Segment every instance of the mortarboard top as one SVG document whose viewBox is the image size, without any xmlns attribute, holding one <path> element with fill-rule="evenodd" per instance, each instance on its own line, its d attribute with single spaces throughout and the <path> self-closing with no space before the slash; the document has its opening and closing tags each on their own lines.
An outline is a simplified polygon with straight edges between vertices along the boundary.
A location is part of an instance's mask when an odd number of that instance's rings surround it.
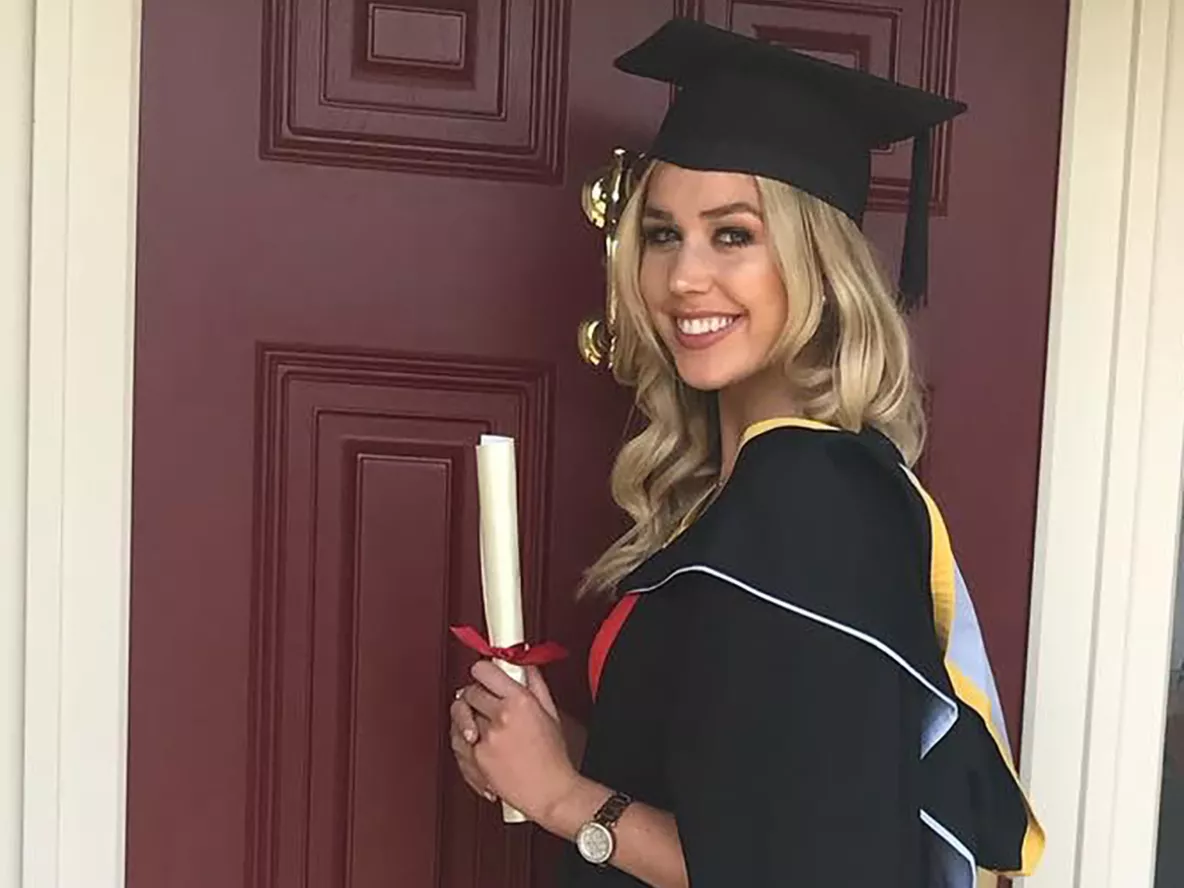
<svg viewBox="0 0 1184 888">
<path fill-rule="evenodd" d="M 861 225 L 870 186 L 871 150 L 912 138 L 914 142 L 910 196 L 899 287 L 908 305 L 914 305 L 926 288 L 930 129 L 967 110 L 963 103 L 697 21 L 679 18 L 667 22 L 648 38 L 616 59 L 615 66 L 624 72 L 672 84 L 679 89 L 647 154 L 686 168 L 750 173 L 784 181 L 831 204 Z"/>
</svg>

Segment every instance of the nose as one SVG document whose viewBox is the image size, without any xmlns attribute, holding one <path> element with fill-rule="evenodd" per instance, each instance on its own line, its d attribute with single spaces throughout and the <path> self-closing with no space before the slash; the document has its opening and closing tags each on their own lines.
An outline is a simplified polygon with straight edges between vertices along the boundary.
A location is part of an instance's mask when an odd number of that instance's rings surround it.
<svg viewBox="0 0 1184 888">
<path fill-rule="evenodd" d="M 712 277 L 712 269 L 708 246 L 697 243 L 697 239 L 688 238 L 680 245 L 671 268 L 669 283 L 670 292 L 678 296 L 689 296 L 701 294 L 709 290 Z"/>
</svg>

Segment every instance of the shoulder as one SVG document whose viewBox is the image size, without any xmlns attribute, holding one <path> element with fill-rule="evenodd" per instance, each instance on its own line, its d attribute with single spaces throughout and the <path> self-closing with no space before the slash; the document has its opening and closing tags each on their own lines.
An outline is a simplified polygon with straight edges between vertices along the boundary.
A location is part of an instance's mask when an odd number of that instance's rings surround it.
<svg viewBox="0 0 1184 888">
<path fill-rule="evenodd" d="M 930 577 L 931 532 L 925 506 L 905 469 L 858 434 L 788 426 L 771 429 L 745 443 L 726 487 L 714 504 L 680 541 L 648 565 L 650 587 L 686 571 L 701 572 L 714 578 L 721 595 L 742 593 L 770 613 L 806 620 L 833 633 L 836 642 L 868 644 L 897 660 L 915 663 L 920 671 L 936 676 L 939 664 Z"/>
<path fill-rule="evenodd" d="M 733 473 L 718 504 L 728 524 L 764 525 L 776 536 L 799 535 L 815 543 L 820 558 L 843 552 L 850 555 L 869 546 L 894 548 L 897 558 L 918 554 L 927 548 L 929 524 L 925 504 L 890 442 L 871 429 L 858 434 L 843 430 L 786 424 L 769 427 L 743 442 Z"/>
<path fill-rule="evenodd" d="M 736 472 L 758 473 L 774 471 L 781 476 L 819 470 L 848 470 L 874 466 L 884 474 L 895 475 L 902 465 L 899 454 L 887 438 L 870 428 L 858 433 L 817 423 L 806 424 L 796 420 L 782 420 L 759 424 L 746 433 L 737 456 Z M 829 480 L 836 480 L 836 476 L 828 475 Z"/>
<path fill-rule="evenodd" d="M 681 599 L 685 581 L 701 580 L 693 608 L 716 636 L 747 637 L 742 627 L 764 619 L 771 637 L 789 645 L 804 631 L 839 653 L 869 652 L 880 666 L 902 667 L 930 689 L 948 689 L 938 637 L 931 580 L 931 532 L 924 504 L 904 468 L 858 434 L 788 426 L 769 429 L 744 443 L 732 475 L 717 499 L 685 533 L 627 577 L 628 589 L 649 593 L 679 577 L 682 588 L 669 590 Z"/>
</svg>

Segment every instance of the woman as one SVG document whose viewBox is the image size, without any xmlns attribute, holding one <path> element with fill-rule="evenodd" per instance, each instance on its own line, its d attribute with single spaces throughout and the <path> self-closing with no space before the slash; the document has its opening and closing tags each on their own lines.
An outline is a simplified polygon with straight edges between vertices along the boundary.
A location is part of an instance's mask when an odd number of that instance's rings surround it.
<svg viewBox="0 0 1184 888">
<path fill-rule="evenodd" d="M 914 136 L 914 185 L 903 269 L 906 295 L 922 284 L 927 129 L 960 113 L 962 105 L 693 22 L 675 20 L 616 62 L 620 69 L 680 87 L 620 223 L 615 275 L 620 298 L 612 365 L 650 423 L 619 453 L 612 492 L 635 523 L 589 570 L 585 586 L 620 597 L 594 642 L 589 672 L 596 704 L 583 755 L 570 752 L 557 710 L 537 669 L 523 689 L 488 662 L 477 663 L 453 706 L 452 741 L 461 769 L 475 790 L 511 803 L 540 826 L 572 842 L 560 884 L 567 886 L 972 886 L 977 865 L 1009 873 L 1032 870 L 1044 839 L 1014 776 L 996 695 L 973 612 L 936 507 L 906 468 L 922 448 L 922 413 L 903 320 L 858 225 L 868 196 L 870 148 Z"/>
</svg>

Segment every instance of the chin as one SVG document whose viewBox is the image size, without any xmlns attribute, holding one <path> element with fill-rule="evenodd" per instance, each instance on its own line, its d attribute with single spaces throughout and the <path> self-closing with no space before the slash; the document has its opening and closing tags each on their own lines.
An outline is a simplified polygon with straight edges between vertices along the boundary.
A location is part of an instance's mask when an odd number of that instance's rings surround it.
<svg viewBox="0 0 1184 888">
<path fill-rule="evenodd" d="M 684 384 L 693 389 L 705 392 L 716 392 L 728 387 L 744 376 L 735 372 L 734 368 L 705 366 L 706 362 L 690 361 L 692 362 L 676 362 L 679 375 Z"/>
</svg>

